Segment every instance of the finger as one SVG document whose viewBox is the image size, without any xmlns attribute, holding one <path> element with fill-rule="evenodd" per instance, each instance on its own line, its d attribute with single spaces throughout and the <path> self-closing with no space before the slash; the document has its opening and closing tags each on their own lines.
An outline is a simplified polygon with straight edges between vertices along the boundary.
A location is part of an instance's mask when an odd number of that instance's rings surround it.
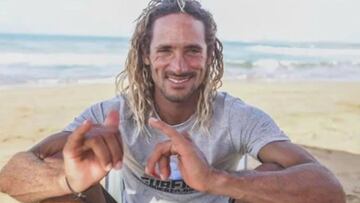
<svg viewBox="0 0 360 203">
<path fill-rule="evenodd" d="M 104 125 L 109 127 L 113 127 L 118 128 L 119 124 L 119 115 L 118 111 L 114 110 L 113 110 L 111 111 L 110 111 L 106 117 L 105 122 L 104 120 Z"/>
<path fill-rule="evenodd" d="M 121 134 L 122 133 L 118 132 L 115 137 L 118 142 L 119 143 L 121 152 L 119 153 L 121 153 L 120 160 L 120 164 L 118 161 L 117 165 L 116 164 L 117 167 L 115 168 L 120 169 L 122 166 L 124 154 L 124 151 L 122 139 Z M 118 164 L 120 165 L 118 166 L 117 166 Z"/>
<path fill-rule="evenodd" d="M 103 137 L 106 144 L 108 148 L 111 155 L 112 160 L 112 164 L 116 169 L 120 169 L 121 168 L 123 153 L 122 146 L 117 137 L 121 136 L 118 133 L 114 134 L 115 133 L 111 133 L 109 134 L 103 136 Z"/>
<path fill-rule="evenodd" d="M 111 152 L 113 159 L 113 165 L 116 169 L 120 169 L 122 167 L 123 153 L 122 141 L 121 136 L 119 130 L 119 121 L 120 123 L 119 113 L 117 110 L 113 110 L 108 113 L 108 114 L 104 122 L 104 126 L 110 127 L 114 127 L 116 131 L 114 136 L 112 136 L 108 137 L 111 139 L 106 139 L 106 143 L 107 143 Z"/>
<path fill-rule="evenodd" d="M 64 147 L 64 156 L 70 155 L 71 154 L 74 156 L 76 156 L 75 152 L 80 150 L 84 142 L 86 133 L 89 132 L 92 127 L 92 125 L 91 121 L 87 120 L 85 120 L 77 129 L 70 134 Z"/>
<path fill-rule="evenodd" d="M 149 175 L 155 176 L 155 177 L 159 178 L 159 176 L 156 172 L 155 169 L 156 163 L 160 160 L 162 156 L 168 156 L 168 158 L 171 154 L 171 142 L 169 141 L 165 141 L 167 142 L 164 142 L 157 144 L 155 148 L 148 159 L 147 163 L 146 170 L 145 172 Z"/>
<path fill-rule="evenodd" d="M 158 164 L 160 175 L 161 179 L 163 180 L 167 180 L 170 174 L 170 157 L 168 156 L 162 156 L 159 161 Z"/>
<path fill-rule="evenodd" d="M 149 118 L 149 125 L 154 128 L 155 128 L 167 136 L 172 140 L 176 142 L 182 142 L 185 140 L 183 136 L 173 128 L 167 124 L 160 120 L 153 118 Z"/>
<path fill-rule="evenodd" d="M 90 138 L 92 135 L 93 134 L 97 135 L 101 134 L 99 135 L 106 134 L 118 134 L 119 132 L 118 128 L 108 127 L 105 126 L 100 124 L 92 124 L 91 133 L 87 133 L 86 138 Z"/>
<path fill-rule="evenodd" d="M 95 136 L 91 138 L 86 140 L 84 144 L 85 147 L 90 148 L 95 155 L 95 156 L 100 163 L 104 170 L 108 171 L 112 168 L 111 155 L 109 150 L 102 136 Z"/>
<path fill-rule="evenodd" d="M 109 151 L 111 155 L 111 158 L 112 166 L 116 168 L 116 169 L 120 169 L 122 165 L 123 154 L 123 150 L 122 145 L 120 134 L 118 129 L 110 128 L 103 125 L 98 125 L 94 124 L 93 127 L 90 132 L 87 133 L 86 138 L 88 139 L 92 139 L 93 137 L 100 136 L 103 138 Z M 89 148 L 84 147 L 83 149 L 84 151 L 89 150 Z"/>
</svg>

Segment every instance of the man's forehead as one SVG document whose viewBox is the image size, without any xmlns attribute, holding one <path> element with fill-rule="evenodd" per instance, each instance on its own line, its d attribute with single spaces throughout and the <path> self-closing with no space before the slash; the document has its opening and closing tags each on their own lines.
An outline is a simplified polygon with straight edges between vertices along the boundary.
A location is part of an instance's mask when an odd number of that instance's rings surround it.
<svg viewBox="0 0 360 203">
<path fill-rule="evenodd" d="M 173 13 L 160 17 L 154 21 L 156 22 L 154 23 L 161 23 L 159 24 L 170 22 L 177 23 L 190 24 L 195 23 L 203 25 L 202 22 L 189 14 L 185 13 Z"/>
<path fill-rule="evenodd" d="M 154 22 L 152 40 L 156 44 L 176 41 L 181 42 L 185 42 L 191 44 L 198 44 L 205 43 L 205 30 L 203 22 L 194 18 L 191 15 L 182 13 L 178 13 L 174 14 L 170 14 L 159 18 Z"/>
</svg>

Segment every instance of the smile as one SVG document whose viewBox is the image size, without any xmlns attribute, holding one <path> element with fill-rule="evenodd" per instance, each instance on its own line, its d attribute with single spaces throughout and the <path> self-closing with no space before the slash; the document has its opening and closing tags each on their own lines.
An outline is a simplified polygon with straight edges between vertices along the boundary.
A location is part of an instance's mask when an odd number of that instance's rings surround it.
<svg viewBox="0 0 360 203">
<path fill-rule="evenodd" d="M 176 84 L 179 84 L 187 82 L 187 81 L 191 79 L 189 78 L 181 79 L 169 78 L 170 81 Z"/>
<path fill-rule="evenodd" d="M 168 77 L 168 80 L 176 84 L 181 84 L 186 82 L 190 80 L 192 78 L 190 77 L 185 77 L 187 78 L 180 77 L 182 78 L 176 77 L 170 77 L 172 76 Z"/>
</svg>

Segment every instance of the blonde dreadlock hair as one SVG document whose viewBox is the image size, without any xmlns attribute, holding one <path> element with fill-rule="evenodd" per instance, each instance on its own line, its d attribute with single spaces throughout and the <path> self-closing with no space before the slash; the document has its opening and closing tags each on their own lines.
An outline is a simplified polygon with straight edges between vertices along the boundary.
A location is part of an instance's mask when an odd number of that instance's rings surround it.
<svg viewBox="0 0 360 203">
<path fill-rule="evenodd" d="M 213 112 L 212 104 L 216 95 L 216 91 L 222 84 L 221 80 L 224 68 L 223 61 L 223 48 L 222 44 L 216 36 L 217 27 L 211 14 L 201 7 L 200 3 L 195 0 L 150 0 L 149 4 L 143 11 L 136 21 L 136 28 L 131 40 L 131 46 L 125 64 L 125 69 L 117 76 L 116 80 L 117 92 L 126 96 L 128 104 L 133 114 L 133 118 L 136 122 L 138 133 L 145 130 L 145 125 L 147 120 L 153 112 L 154 100 L 154 83 L 152 79 L 150 67 L 144 63 L 143 59 L 149 55 L 150 49 L 149 49 L 152 36 L 152 29 L 154 22 L 159 18 L 174 13 L 184 12 L 190 15 L 204 24 L 205 30 L 205 39 L 207 46 L 207 56 L 211 62 L 207 64 L 206 75 L 204 80 L 198 89 L 199 95 L 196 112 L 196 119 L 193 127 L 197 127 L 207 132 Z"/>
</svg>

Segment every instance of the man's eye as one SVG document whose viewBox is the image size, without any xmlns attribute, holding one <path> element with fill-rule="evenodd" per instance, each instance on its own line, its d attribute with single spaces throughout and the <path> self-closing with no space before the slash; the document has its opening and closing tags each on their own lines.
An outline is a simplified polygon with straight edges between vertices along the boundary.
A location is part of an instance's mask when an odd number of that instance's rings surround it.
<svg viewBox="0 0 360 203">
<path fill-rule="evenodd" d="M 198 47 L 189 47 L 189 51 L 193 52 L 197 52 L 197 53 L 201 51 L 202 50 Z"/>
<path fill-rule="evenodd" d="M 171 51 L 168 49 L 159 49 L 158 52 L 161 53 L 166 53 Z"/>
<path fill-rule="evenodd" d="M 189 53 L 193 54 L 197 54 L 201 52 L 199 51 L 201 50 L 197 49 L 193 48 L 195 49 L 191 49 L 190 48 Z"/>
</svg>

